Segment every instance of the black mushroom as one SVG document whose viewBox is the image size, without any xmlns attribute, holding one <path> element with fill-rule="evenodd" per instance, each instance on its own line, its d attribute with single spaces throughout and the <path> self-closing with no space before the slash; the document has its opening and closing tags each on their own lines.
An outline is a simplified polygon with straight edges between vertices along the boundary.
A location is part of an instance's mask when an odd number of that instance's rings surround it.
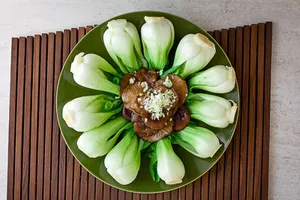
<svg viewBox="0 0 300 200">
<path fill-rule="evenodd" d="M 124 106 L 122 113 L 125 119 L 130 120 L 134 123 L 134 129 L 136 134 L 143 139 L 150 142 L 155 142 L 171 134 L 173 130 L 178 131 L 184 129 L 188 124 L 190 120 L 190 114 L 185 106 L 183 105 L 187 96 L 188 90 L 186 82 L 177 75 L 171 74 L 162 79 L 158 80 L 158 73 L 154 70 L 147 70 L 143 68 L 135 72 L 126 75 L 121 79 L 120 89 L 120 93 Z"/>
</svg>

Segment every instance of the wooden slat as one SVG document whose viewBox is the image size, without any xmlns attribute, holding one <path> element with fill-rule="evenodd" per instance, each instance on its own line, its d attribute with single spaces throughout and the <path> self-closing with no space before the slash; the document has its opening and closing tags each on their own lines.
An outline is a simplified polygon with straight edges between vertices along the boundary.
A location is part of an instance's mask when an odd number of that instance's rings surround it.
<svg viewBox="0 0 300 200">
<path fill-rule="evenodd" d="M 202 178 L 199 178 L 201 179 L 195 181 L 193 184 L 193 198 L 194 200 L 202 198 L 201 197 L 201 192 L 202 188 L 201 186 Z"/>
<path fill-rule="evenodd" d="M 257 94 L 256 117 L 255 150 L 255 155 L 254 176 L 254 199 L 259 199 L 261 196 L 261 177 L 262 155 L 263 125 L 263 107 L 264 85 L 264 64 L 265 32 L 265 25 L 261 23 L 261 24 L 258 25 L 258 44 L 257 49 L 258 47 L 257 54 Z"/>
<path fill-rule="evenodd" d="M 11 67 L 10 88 L 10 98 L 9 119 L 9 131 L 8 152 L 8 165 L 7 186 L 7 199 L 10 200 L 14 198 L 14 166 L 15 158 L 14 154 L 15 150 L 15 132 L 16 120 L 15 115 L 16 111 L 17 91 L 17 72 L 18 50 L 18 45 L 19 41 L 18 38 L 12 38 L 11 57 Z"/>
<path fill-rule="evenodd" d="M 105 183 L 104 185 L 104 183 L 96 179 L 95 182 L 96 180 L 95 192 L 95 198 L 96 200 L 100 198 L 100 199 L 103 198 L 104 188 Z M 94 188 L 95 187 L 90 185 L 90 187 Z"/>
<path fill-rule="evenodd" d="M 36 199 L 36 193 L 37 171 L 37 152 L 38 124 L 39 112 L 38 114 L 39 106 L 39 88 L 40 58 L 40 54 L 41 36 L 39 35 L 35 35 L 34 40 L 34 47 L 33 68 L 33 73 L 32 98 L 31 119 L 31 131 L 30 152 L 30 165 L 29 186 L 29 199 Z"/>
<path fill-rule="evenodd" d="M 101 184 L 97 182 L 97 184 L 96 186 L 96 181 L 95 177 L 94 177 L 90 174 L 89 173 L 88 182 L 88 199 L 92 199 L 91 200 L 95 199 L 95 193 L 96 192 L 96 196 L 97 195 L 99 195 L 97 198 L 101 196 L 102 199 L 102 196 L 103 192 L 100 193 L 95 191 L 99 191 L 100 191 L 100 190 L 100 189 L 96 190 L 95 190 L 97 186 L 97 189 L 98 188 L 103 188 L 102 187 L 102 186 L 100 187 L 99 185 Z M 101 189 L 102 192 L 103 190 Z"/>
<path fill-rule="evenodd" d="M 250 72 L 249 76 L 250 80 L 249 91 L 249 118 L 248 139 L 248 144 L 247 171 L 247 194 L 246 199 L 248 200 L 253 199 L 253 187 L 254 163 L 255 141 L 255 132 L 256 126 L 255 122 L 256 114 L 256 85 L 257 73 L 256 75 L 257 67 L 256 63 L 257 61 L 257 25 L 253 24 L 252 26 L 251 24 L 251 33 L 250 54 Z"/>
<path fill-rule="evenodd" d="M 29 180 L 30 154 L 30 133 L 31 111 L 31 97 L 32 79 L 32 75 L 33 53 L 33 37 L 29 36 L 26 41 L 26 56 L 25 77 L 25 93 L 24 118 L 27 120 L 24 120 L 23 140 L 22 161 L 22 192 L 21 199 L 28 199 L 29 184 Z"/>
<path fill-rule="evenodd" d="M 54 66 L 54 55 L 55 35 L 54 33 L 50 33 L 48 39 L 47 72 L 47 78 L 46 99 L 46 112 L 45 143 L 44 174 L 44 199 L 50 199 L 51 194 L 50 193 L 51 187 L 50 189 L 51 183 L 51 163 L 52 143 L 52 127 L 53 121 L 52 123 L 53 115 L 53 108 L 54 104 L 53 97 L 54 88 L 53 88 Z"/>
<path fill-rule="evenodd" d="M 111 188 L 109 185 L 105 184 L 103 184 L 103 199 L 110 199 L 111 198 L 110 194 Z"/>
<path fill-rule="evenodd" d="M 180 200 L 184 200 L 185 199 L 186 187 L 181 187 L 183 188 L 179 188 L 179 198 Z"/>
<path fill-rule="evenodd" d="M 248 152 L 247 144 L 248 138 L 247 140 L 248 132 L 248 116 L 249 106 L 248 108 L 249 102 L 249 72 L 250 38 L 250 27 L 246 25 L 243 29 L 243 79 L 242 92 L 241 96 L 243 99 L 242 107 L 241 108 L 242 112 L 241 119 L 241 129 L 243 130 L 241 133 L 241 142 L 240 146 L 241 150 L 240 159 L 240 166 L 239 195 L 239 199 L 244 200 L 246 199 L 247 179 L 247 150 Z"/>
<path fill-rule="evenodd" d="M 238 200 L 239 196 L 239 179 L 240 165 L 239 167 L 240 159 L 240 147 L 241 139 L 240 141 L 241 135 L 241 118 L 239 118 L 237 125 L 237 126 L 233 140 L 233 165 L 232 172 L 233 170 L 232 177 L 232 199 L 234 199 Z M 242 95 L 242 68 L 243 48 L 243 28 L 241 27 L 237 27 L 236 30 L 235 55 L 235 68 L 237 79 L 238 82 L 240 95 Z M 240 108 L 242 108 L 243 101 L 240 101 Z M 242 109 L 240 109 L 240 111 L 239 115 L 242 116 Z"/>
<path fill-rule="evenodd" d="M 45 148 L 44 150 L 45 144 L 45 126 L 46 94 L 46 85 L 47 71 L 46 67 L 47 51 L 47 41 L 48 37 L 47 34 L 42 34 L 41 47 L 41 57 L 40 64 L 39 89 L 39 100 L 38 121 L 38 134 L 37 155 L 37 193 L 36 198 L 38 199 L 42 199 L 43 197 L 43 189 L 44 179 L 43 181 L 44 173 L 44 160 Z"/>
<path fill-rule="evenodd" d="M 234 142 L 231 142 L 227 149 L 225 153 L 225 166 L 224 187 L 224 198 L 225 200 L 229 200 L 233 197 L 231 197 L 232 177 L 232 166 L 233 160 L 232 162 L 233 156 L 233 146 Z M 235 29 L 231 28 L 228 31 L 228 39 L 227 46 L 228 44 L 227 50 L 227 54 L 229 59 L 233 66 L 234 68 L 235 54 Z"/>
<path fill-rule="evenodd" d="M 52 152 L 51 159 L 52 157 L 51 170 L 51 199 L 58 199 L 59 173 L 59 164 L 60 152 L 59 143 L 60 133 L 59 128 L 57 122 L 55 106 L 53 106 L 53 120 L 52 125 L 53 129 L 52 140 Z M 55 41 L 55 56 L 54 77 L 54 83 L 53 88 L 56 88 L 57 86 L 62 60 L 62 49 L 63 39 L 62 41 L 63 36 L 62 32 L 56 32 Z M 54 91 L 53 96 L 53 102 L 55 102 L 56 94 Z"/>
<path fill-rule="evenodd" d="M 262 186 L 261 188 L 262 192 L 261 199 L 268 199 L 268 188 L 269 160 L 269 153 L 270 131 L 270 102 L 271 80 L 271 65 L 272 43 L 272 22 L 268 22 L 266 23 L 265 32 L 265 61 L 264 82 L 264 89 L 265 87 L 264 94 L 264 115 L 263 136 L 263 145 L 262 178 Z"/>
<path fill-rule="evenodd" d="M 18 55 L 18 63 L 17 68 L 18 72 L 17 87 L 17 96 L 16 117 L 16 122 L 15 155 L 15 159 L 14 190 L 14 199 L 21 199 L 21 189 L 22 175 L 22 171 L 19 166 L 22 166 L 22 151 L 23 127 L 24 119 L 23 121 L 24 97 L 24 86 L 25 62 L 26 42 L 26 38 L 22 37 L 19 41 Z"/>
<path fill-rule="evenodd" d="M 199 198 L 201 194 L 201 199 L 202 200 L 208 200 L 209 196 L 209 173 L 206 173 L 203 177 L 202 175 L 201 182 L 201 193 L 200 195 L 199 193 Z M 194 196 L 198 194 L 194 191 L 194 195 Z M 194 190 L 197 188 L 199 187 L 198 185 L 198 187 L 194 187 Z"/>
<path fill-rule="evenodd" d="M 95 178 L 84 169 L 73 157 L 67 148 L 58 128 L 54 103 L 55 99 L 55 90 L 61 68 L 70 51 L 85 33 L 91 30 L 93 26 L 82 27 L 61 32 L 46 34 L 12 40 L 11 85 L 9 138 L 8 187 L 7 195 L 8 199 L 141 199 L 203 199 L 267 199 L 268 191 L 268 169 L 270 101 L 270 81 L 272 30 L 272 23 L 263 24 L 241 27 L 233 29 L 210 32 L 221 45 L 231 61 L 236 71 L 237 79 L 240 87 L 241 101 L 240 119 L 238 123 L 235 135 L 225 154 L 213 168 L 200 179 L 182 188 L 166 193 L 146 195 L 120 191 L 105 184 Z"/>
</svg>

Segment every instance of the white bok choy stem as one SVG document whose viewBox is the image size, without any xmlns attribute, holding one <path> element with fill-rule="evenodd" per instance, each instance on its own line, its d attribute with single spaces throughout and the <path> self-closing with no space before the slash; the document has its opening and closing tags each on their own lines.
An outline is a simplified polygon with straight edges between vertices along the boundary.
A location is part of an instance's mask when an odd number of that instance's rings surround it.
<svg viewBox="0 0 300 200">
<path fill-rule="evenodd" d="M 125 19 L 118 19 L 109 21 L 107 25 L 108 27 L 103 36 L 103 40 L 106 48 L 109 54 L 114 61 L 119 67 L 124 74 L 135 71 L 143 67 L 147 67 L 147 63 L 142 54 L 140 38 L 136 27 Z"/>
<path fill-rule="evenodd" d="M 173 150 L 171 142 L 169 138 L 163 138 L 157 142 L 156 148 L 157 162 L 157 171 L 158 175 L 161 179 L 165 181 L 166 184 L 171 185 L 177 184 L 181 183 L 183 178 L 185 174 L 185 169 L 183 163 Z"/>
<path fill-rule="evenodd" d="M 77 142 L 77 144 L 78 148 L 90 158 L 94 158 L 105 155 L 106 154 L 112 149 L 116 142 L 120 134 L 125 130 L 132 128 L 132 123 L 130 123 L 121 116 L 111 120 L 100 126 L 91 130 L 84 132 L 79 138 Z"/>
<path fill-rule="evenodd" d="M 79 132 L 87 131 L 101 125 L 114 115 L 121 111 L 122 107 L 120 99 L 116 99 L 108 94 L 102 94 L 98 95 L 86 96 L 76 98 L 70 101 L 63 106 L 62 116 L 68 126 Z"/>
<path fill-rule="evenodd" d="M 173 45 L 175 36 L 173 24 L 167 19 L 163 17 L 153 17 L 145 16 L 144 18 L 146 22 L 141 29 L 141 35 L 144 53 L 145 57 L 149 64 L 150 69 L 162 70 L 168 63 L 168 56 L 171 49 Z"/>
<path fill-rule="evenodd" d="M 233 90 L 235 86 L 236 76 L 234 68 L 222 65 L 217 65 L 205 70 L 197 73 L 192 76 L 188 83 L 191 90 L 192 89 L 200 89 L 211 92 L 216 93 L 227 93 Z"/>
<path fill-rule="evenodd" d="M 150 143 L 144 141 L 136 136 L 133 129 L 129 129 L 125 134 L 121 141 L 106 155 L 104 162 L 106 168 L 109 174 L 119 183 L 123 185 L 127 185 L 133 182 L 137 176 L 140 168 L 141 162 L 141 151 Z"/>
<path fill-rule="evenodd" d="M 196 156 L 202 158 L 206 158 L 213 157 L 218 150 L 222 145 L 221 145 L 217 136 L 211 131 L 205 128 L 196 126 L 197 125 L 188 125 L 186 128 L 178 132 L 172 133 L 171 137 L 173 143 L 178 144 L 191 153 Z"/>
<path fill-rule="evenodd" d="M 88 54 L 84 55 L 84 53 L 80 53 L 74 57 L 74 61 L 72 62 L 70 70 L 73 76 L 75 82 L 80 85 L 91 89 L 103 91 L 119 95 L 120 89 L 119 85 L 115 84 L 108 79 L 104 72 L 106 72 L 116 76 L 120 77 L 117 71 L 106 61 L 101 57 L 95 54 Z"/>
<path fill-rule="evenodd" d="M 230 124 L 234 122 L 235 116 L 237 109 L 237 104 L 233 101 L 224 99 L 224 98 L 213 95 L 205 94 L 201 93 L 197 93 L 195 94 L 191 94 L 188 96 L 188 100 L 187 105 L 189 109 L 191 116 L 191 118 L 199 120 L 211 126 L 219 128 L 224 128 L 228 126 Z"/>
<path fill-rule="evenodd" d="M 212 42 L 205 36 L 199 33 L 195 34 L 189 34 L 183 37 L 179 43 L 177 47 L 175 55 L 174 62 L 172 66 L 169 70 L 164 73 L 163 77 L 170 73 L 174 73 L 180 75 L 184 79 L 190 75 L 194 74 L 202 69 L 208 64 L 215 54 L 216 52 L 215 44 Z"/>
</svg>

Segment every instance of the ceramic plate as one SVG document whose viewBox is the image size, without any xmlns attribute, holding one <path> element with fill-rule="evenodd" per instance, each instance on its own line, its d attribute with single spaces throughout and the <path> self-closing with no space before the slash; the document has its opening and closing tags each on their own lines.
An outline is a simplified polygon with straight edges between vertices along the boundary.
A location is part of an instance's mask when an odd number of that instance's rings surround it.
<svg viewBox="0 0 300 200">
<path fill-rule="evenodd" d="M 67 126 L 62 117 L 62 108 L 67 102 L 77 97 L 89 95 L 99 94 L 99 91 L 88 89 L 80 86 L 74 82 L 70 69 L 71 63 L 76 55 L 81 52 L 88 53 L 94 53 L 101 56 L 114 66 L 116 66 L 106 51 L 102 38 L 104 32 L 107 28 L 107 22 L 113 19 L 109 19 L 96 27 L 80 40 L 68 57 L 62 69 L 58 85 L 56 106 L 59 125 L 64 139 L 71 152 L 84 168 L 100 180 L 116 188 L 132 192 L 147 193 L 153 193 L 169 191 L 181 187 L 190 183 L 197 179 L 207 172 L 215 164 L 225 151 L 229 144 L 233 136 L 236 125 L 238 115 L 237 111 L 235 122 L 224 129 L 213 128 L 203 124 L 201 126 L 207 127 L 217 135 L 223 145 L 213 158 L 205 159 L 197 158 L 179 146 L 173 145 L 174 150 L 182 160 L 185 166 L 186 173 L 182 183 L 175 185 L 167 185 L 162 181 L 157 183 L 152 180 L 148 168 L 150 159 L 143 157 L 141 167 L 138 175 L 135 181 L 128 185 L 122 185 L 117 182 L 108 174 L 104 164 L 104 156 L 94 159 L 88 157 L 78 149 L 76 142 L 81 133 L 75 131 Z M 168 19 L 173 23 L 175 31 L 175 41 L 169 57 L 172 64 L 175 50 L 181 38 L 190 33 L 200 33 L 205 35 L 216 44 L 216 54 L 206 68 L 219 64 L 231 66 L 229 60 L 217 42 L 206 32 L 198 26 L 180 17 L 166 13 L 147 11 L 141 12 L 135 12 L 122 15 L 112 18 L 115 19 L 122 18 L 133 23 L 139 31 L 144 23 L 144 16 L 163 16 Z M 239 96 L 237 83 L 235 89 L 229 93 L 220 96 L 233 100 L 239 104 Z"/>
</svg>

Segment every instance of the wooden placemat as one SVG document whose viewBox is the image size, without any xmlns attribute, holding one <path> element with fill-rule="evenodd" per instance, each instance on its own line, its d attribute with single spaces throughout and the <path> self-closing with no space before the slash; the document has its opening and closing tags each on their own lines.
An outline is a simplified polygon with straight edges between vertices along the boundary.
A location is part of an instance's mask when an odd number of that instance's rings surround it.
<svg viewBox="0 0 300 200">
<path fill-rule="evenodd" d="M 17 38 L 12 39 L 9 133 L 8 172 L 8 199 L 97 199 L 173 199 L 208 199 L 212 200 L 229 199 L 267 199 L 268 195 L 269 136 L 270 106 L 271 55 L 272 39 L 272 22 L 253 24 L 253 25 L 227 29 L 217 30 L 211 33 L 221 45 L 235 67 L 241 95 L 241 108 L 240 117 L 234 137 L 226 152 L 215 166 L 201 178 L 183 188 L 169 192 L 151 195 L 130 193 L 115 189 L 97 180 L 79 165 L 67 148 L 58 128 L 55 110 L 55 91 L 60 71 L 64 61 L 78 40 L 94 27 L 90 26 L 77 28 L 60 32 Z"/>
</svg>

